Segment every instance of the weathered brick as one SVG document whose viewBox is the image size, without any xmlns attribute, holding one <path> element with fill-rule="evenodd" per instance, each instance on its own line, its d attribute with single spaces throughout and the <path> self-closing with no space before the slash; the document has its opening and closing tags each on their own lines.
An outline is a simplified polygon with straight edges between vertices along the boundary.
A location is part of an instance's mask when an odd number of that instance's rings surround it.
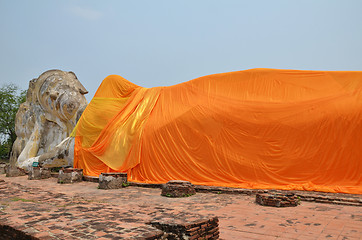
<svg viewBox="0 0 362 240">
<path fill-rule="evenodd" d="M 187 230 L 186 232 L 190 233 L 188 232 L 194 232 L 199 230 L 201 228 L 199 227 L 196 227 L 188 229 Z"/>
<path fill-rule="evenodd" d="M 190 237 L 189 236 L 189 240 L 195 240 L 199 238 L 200 236 L 198 234 Z"/>
<path fill-rule="evenodd" d="M 215 227 L 213 228 L 209 230 L 208 229 L 208 233 L 212 233 L 212 234 L 218 231 L 219 229 L 219 227 Z"/>
<path fill-rule="evenodd" d="M 206 234 L 205 239 L 210 239 L 214 236 L 212 235 L 207 235 Z"/>
<path fill-rule="evenodd" d="M 207 224 L 203 224 L 199 227 L 202 229 L 206 229 L 208 225 Z"/>
<path fill-rule="evenodd" d="M 189 236 L 193 236 L 197 235 L 202 231 L 199 230 L 195 230 L 197 231 L 189 232 L 188 234 Z"/>
<path fill-rule="evenodd" d="M 167 222 L 161 221 L 163 222 L 154 221 L 150 222 L 151 225 L 163 231 L 168 234 L 172 235 L 171 237 L 175 236 L 176 237 L 171 239 L 184 239 L 185 236 L 190 237 L 187 239 L 197 239 L 201 238 L 205 239 L 205 236 L 208 235 L 212 236 L 216 231 L 218 234 L 218 217 L 213 218 L 196 220 L 192 222 L 182 222 L 173 220 L 169 225 Z M 212 232 L 208 231 L 212 229 Z"/>
<path fill-rule="evenodd" d="M 285 194 L 277 193 L 275 194 L 257 194 L 256 197 L 256 202 L 261 205 L 265 206 L 284 207 L 297 206 L 298 204 L 299 203 L 295 200 L 296 198 L 296 196 L 292 194 Z"/>
</svg>

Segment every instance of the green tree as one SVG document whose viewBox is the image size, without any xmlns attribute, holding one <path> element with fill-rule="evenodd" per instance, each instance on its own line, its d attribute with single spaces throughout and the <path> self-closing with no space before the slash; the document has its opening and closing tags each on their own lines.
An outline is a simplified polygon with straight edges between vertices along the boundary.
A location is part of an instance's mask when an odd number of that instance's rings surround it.
<svg viewBox="0 0 362 240">
<path fill-rule="evenodd" d="M 15 120 L 16 114 L 19 108 L 19 105 L 26 100 L 26 90 L 20 90 L 16 85 L 12 84 L 8 84 L 0 87 L 0 158 L 9 158 L 11 150 L 13 144 L 16 139 L 15 126 Z"/>
</svg>

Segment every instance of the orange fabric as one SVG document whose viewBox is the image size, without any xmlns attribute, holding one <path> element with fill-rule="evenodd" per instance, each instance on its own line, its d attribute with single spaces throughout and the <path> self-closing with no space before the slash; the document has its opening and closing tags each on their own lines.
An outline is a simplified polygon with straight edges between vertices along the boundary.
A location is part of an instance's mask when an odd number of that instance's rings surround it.
<svg viewBox="0 0 362 240">
<path fill-rule="evenodd" d="M 74 132 L 76 136 L 74 166 L 84 170 L 85 175 L 96 176 L 103 172 L 121 171 L 127 172 L 130 181 L 150 183 L 163 183 L 173 179 L 188 180 L 195 184 L 247 188 L 279 189 L 353 193 L 362 194 L 362 72 L 342 71 L 309 71 L 257 69 L 210 75 L 170 87 L 144 88 L 134 85 L 120 76 L 112 75 L 105 79 L 83 114 Z"/>
</svg>

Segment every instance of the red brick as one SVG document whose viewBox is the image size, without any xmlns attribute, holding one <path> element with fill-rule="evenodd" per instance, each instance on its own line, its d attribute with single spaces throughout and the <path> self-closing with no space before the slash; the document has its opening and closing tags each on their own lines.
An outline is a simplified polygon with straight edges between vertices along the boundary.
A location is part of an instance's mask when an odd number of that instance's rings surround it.
<svg viewBox="0 0 362 240">
<path fill-rule="evenodd" d="M 201 228 L 199 227 L 196 227 L 188 229 L 187 230 L 186 232 L 194 232 L 199 230 Z"/>
</svg>

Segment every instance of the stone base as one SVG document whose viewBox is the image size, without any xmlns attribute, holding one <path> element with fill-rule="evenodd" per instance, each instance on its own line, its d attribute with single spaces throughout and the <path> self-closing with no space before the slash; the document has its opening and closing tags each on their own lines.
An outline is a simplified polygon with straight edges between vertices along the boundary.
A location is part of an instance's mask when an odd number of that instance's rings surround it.
<svg viewBox="0 0 362 240">
<path fill-rule="evenodd" d="M 299 198 L 294 194 L 292 193 L 290 194 L 257 194 L 256 197 L 256 203 L 257 203 L 264 206 L 281 207 L 293 207 L 297 206 L 300 202 Z"/>
<path fill-rule="evenodd" d="M 111 173 L 103 173 L 99 175 L 99 184 L 98 188 L 101 189 L 117 189 L 128 186 L 127 177 L 127 173 L 115 172 Z"/>
<path fill-rule="evenodd" d="M 83 169 L 71 168 L 67 168 L 59 171 L 58 179 L 58 183 L 62 184 L 67 183 L 81 182 L 82 181 L 83 173 Z"/>
<path fill-rule="evenodd" d="M 219 239 L 219 227 L 218 223 L 219 221 L 217 217 L 206 219 L 200 219 L 196 221 L 190 222 L 184 222 L 178 221 L 174 219 L 172 222 L 162 221 L 152 221 L 148 223 L 154 227 L 163 231 L 164 235 L 160 239 L 174 239 L 183 240 L 190 239 L 188 240 L 205 239 Z"/>
<path fill-rule="evenodd" d="M 0 163 L 0 174 L 5 174 L 6 173 L 5 169 L 7 166 L 7 164 L 5 163 Z"/>
<path fill-rule="evenodd" d="M 163 196 L 170 197 L 188 197 L 195 194 L 196 192 L 194 187 L 191 183 L 187 181 L 177 180 L 171 180 L 162 186 L 162 191 L 161 195 Z"/>
<path fill-rule="evenodd" d="M 23 176 L 27 175 L 26 171 L 23 169 L 9 165 L 8 165 L 5 167 L 6 177 L 14 177 Z"/>
<path fill-rule="evenodd" d="M 28 180 L 35 180 L 46 179 L 51 177 L 51 171 L 49 169 L 37 167 L 32 167 L 31 171 L 29 171 L 28 176 Z"/>
</svg>

